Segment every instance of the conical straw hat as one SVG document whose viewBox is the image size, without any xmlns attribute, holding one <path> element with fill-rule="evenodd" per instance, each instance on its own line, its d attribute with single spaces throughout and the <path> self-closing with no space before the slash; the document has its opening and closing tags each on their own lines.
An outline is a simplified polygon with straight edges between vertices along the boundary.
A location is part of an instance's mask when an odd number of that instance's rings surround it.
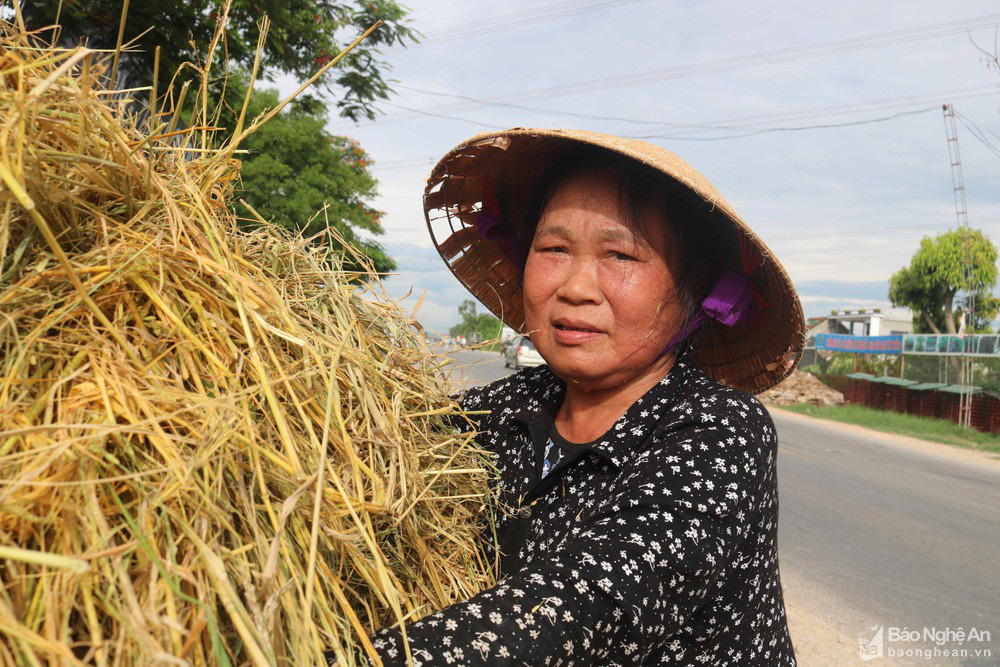
<svg viewBox="0 0 1000 667">
<path fill-rule="evenodd" d="M 753 320 L 742 320 L 729 327 L 711 318 L 693 335 L 694 365 L 721 382 L 753 394 L 767 390 L 789 375 L 801 357 L 805 340 L 805 324 L 800 300 L 788 275 L 775 256 L 705 177 L 670 151 L 647 142 L 580 130 L 517 128 L 475 136 L 447 153 L 432 170 L 424 194 L 425 217 L 435 246 L 458 280 L 488 309 L 513 329 L 524 333 L 524 313 L 519 269 L 505 244 L 483 235 L 475 223 L 486 201 L 502 200 L 505 227 L 510 231 L 524 219 L 535 184 L 569 147 L 585 143 L 624 155 L 660 171 L 681 185 L 678 204 L 685 208 L 687 224 L 719 222 L 735 230 L 738 241 L 758 259 L 756 267 L 750 269 L 751 280 L 765 306 Z"/>
</svg>

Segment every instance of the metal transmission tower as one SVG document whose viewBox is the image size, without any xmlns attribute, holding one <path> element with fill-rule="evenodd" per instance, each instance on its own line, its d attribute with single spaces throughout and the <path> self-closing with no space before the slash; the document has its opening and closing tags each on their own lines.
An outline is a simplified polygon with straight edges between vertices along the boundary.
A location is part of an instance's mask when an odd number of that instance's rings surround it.
<svg viewBox="0 0 1000 667">
<path fill-rule="evenodd" d="M 960 380 L 966 387 L 960 394 L 959 423 L 966 427 L 971 426 L 973 368 L 974 358 L 971 353 L 974 339 L 969 331 L 974 329 L 975 288 L 974 281 L 974 264 L 968 220 L 965 185 L 959 147 L 955 112 L 951 104 L 944 104 L 943 111 L 949 156 L 958 229 L 962 238 L 963 266 L 963 283 L 962 288 L 965 293 L 965 306 L 963 310 L 965 322 L 961 359 L 962 376 Z"/>
</svg>

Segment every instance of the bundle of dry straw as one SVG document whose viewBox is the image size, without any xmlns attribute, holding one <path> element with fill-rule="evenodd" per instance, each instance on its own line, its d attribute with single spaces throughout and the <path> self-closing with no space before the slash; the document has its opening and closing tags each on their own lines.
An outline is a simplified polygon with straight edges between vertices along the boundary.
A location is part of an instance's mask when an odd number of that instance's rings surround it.
<svg viewBox="0 0 1000 667">
<path fill-rule="evenodd" d="M 360 663 L 373 653 L 368 636 L 377 627 L 417 618 L 489 585 L 474 531 L 484 520 L 484 463 L 471 438 L 472 424 L 450 400 L 441 358 L 430 353 L 409 316 L 383 294 L 376 279 L 365 295 L 324 251 L 262 221 L 254 233 L 239 231 L 231 200 L 238 175 L 234 141 L 219 150 L 176 139 L 182 101 L 165 95 L 143 130 L 130 117 L 123 93 L 102 89 L 109 54 L 51 49 L 7 24 L 0 39 L 0 594 L 0 664 L 322 664 L 324 650 L 335 650 L 342 664 Z M 184 119 L 188 139 L 206 129 Z"/>
</svg>

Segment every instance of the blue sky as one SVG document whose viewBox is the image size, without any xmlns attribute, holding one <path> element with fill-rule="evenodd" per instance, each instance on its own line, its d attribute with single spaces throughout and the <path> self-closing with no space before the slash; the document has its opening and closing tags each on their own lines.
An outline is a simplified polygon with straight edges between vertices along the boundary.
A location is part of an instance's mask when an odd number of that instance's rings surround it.
<svg viewBox="0 0 1000 667">
<path fill-rule="evenodd" d="M 356 137 L 373 157 L 381 194 L 374 205 L 386 211 L 384 243 L 399 264 L 398 274 L 384 282 L 395 299 L 413 289 L 410 305 L 427 289 L 418 317 L 429 328 L 443 331 L 458 320 L 456 306 L 468 296 L 433 249 L 423 218 L 420 195 L 433 162 L 455 145 L 481 131 L 518 126 L 581 128 L 624 135 L 643 135 L 677 153 L 707 176 L 776 254 L 796 284 L 807 316 L 827 314 L 831 308 L 887 306 L 889 275 L 907 263 L 922 237 L 955 227 L 955 215 L 941 104 L 948 101 L 993 144 L 999 145 L 1000 75 L 990 71 L 975 43 L 992 49 L 1000 16 L 996 2 L 962 1 L 714 2 L 683 0 L 558 1 L 497 3 L 408 1 L 414 26 L 427 34 L 427 45 L 385 53 L 398 89 L 377 122 L 356 124 L 333 118 L 329 129 Z M 994 238 L 1000 233 L 999 158 L 960 125 L 959 132 L 971 223 Z M 474 104 L 446 96 L 458 95 L 533 108 Z M 666 123 L 738 127 L 733 130 L 681 129 Z M 799 130 L 795 127 L 855 123 L 851 126 Z M 748 55 L 791 50 L 751 61 Z M 993 14 L 994 18 L 975 23 L 956 23 Z"/>
</svg>

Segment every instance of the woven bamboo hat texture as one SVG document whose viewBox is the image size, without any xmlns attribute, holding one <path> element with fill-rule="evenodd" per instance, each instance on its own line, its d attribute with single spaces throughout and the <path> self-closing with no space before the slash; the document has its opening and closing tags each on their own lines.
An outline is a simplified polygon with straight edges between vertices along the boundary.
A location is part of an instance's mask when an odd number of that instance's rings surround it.
<svg viewBox="0 0 1000 667">
<path fill-rule="evenodd" d="M 436 248 L 456 277 L 479 301 L 511 328 L 526 334 L 520 274 L 524 262 L 510 242 L 525 219 L 536 184 L 570 147 L 586 144 L 624 155 L 664 173 L 676 194 L 684 225 L 722 223 L 721 229 L 734 229 L 735 242 L 741 245 L 745 269 L 762 307 L 751 320 L 742 320 L 729 327 L 711 318 L 692 335 L 694 365 L 723 383 L 756 394 L 771 388 L 790 374 L 801 357 L 805 341 L 804 319 L 800 300 L 788 274 L 770 250 L 703 175 L 667 149 L 642 141 L 580 130 L 515 128 L 505 131 L 480 134 L 460 144 L 445 155 L 432 170 L 424 194 L 425 217 Z M 503 214 L 491 210 L 490 222 L 499 222 L 503 229 L 484 233 L 480 212 L 499 207 Z M 746 265 L 748 254 L 755 260 Z"/>
</svg>

